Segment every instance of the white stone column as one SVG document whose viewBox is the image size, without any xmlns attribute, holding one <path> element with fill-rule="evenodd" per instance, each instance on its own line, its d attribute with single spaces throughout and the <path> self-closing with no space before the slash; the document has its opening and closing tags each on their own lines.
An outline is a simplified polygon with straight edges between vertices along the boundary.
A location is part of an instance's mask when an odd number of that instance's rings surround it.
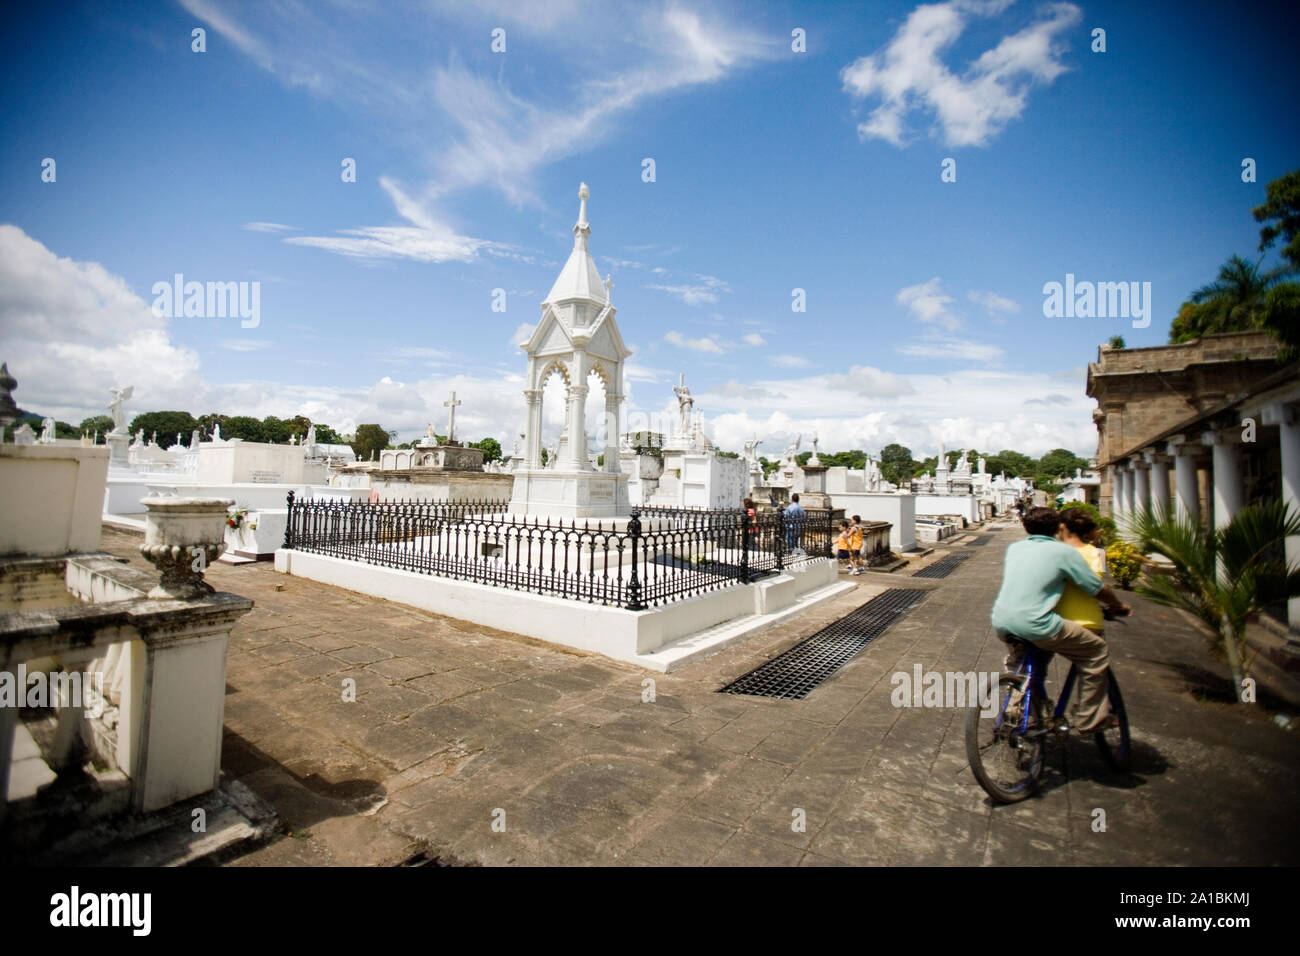
<svg viewBox="0 0 1300 956">
<path fill-rule="evenodd" d="M 542 429 L 542 401 L 543 391 L 539 389 L 528 389 L 523 392 L 526 400 L 525 441 L 524 451 L 525 467 L 529 469 L 537 469 L 541 467 Z"/>
<path fill-rule="evenodd" d="M 1151 511 L 1156 520 L 1162 520 L 1168 515 L 1170 498 L 1169 466 L 1166 458 L 1157 451 L 1151 450 L 1146 452 L 1145 456 L 1150 468 L 1150 479 Z"/>
<path fill-rule="evenodd" d="M 621 473 L 620 452 L 620 413 L 623 396 L 620 394 L 607 392 L 605 398 L 605 428 L 604 471 L 610 473 Z"/>
<path fill-rule="evenodd" d="M 588 386 L 576 383 L 570 386 L 568 403 L 568 429 L 567 460 L 561 464 L 569 470 L 589 470 L 589 463 L 587 459 L 587 438 L 585 430 L 585 409 Z"/>
<path fill-rule="evenodd" d="M 1168 444 L 1167 451 L 1175 457 L 1175 477 L 1176 513 L 1179 519 L 1195 523 L 1200 520 L 1199 503 L 1198 471 L 1196 459 L 1196 445 L 1180 442 Z"/>
<path fill-rule="evenodd" d="M 1140 514 L 1151 511 L 1151 505 L 1148 466 L 1146 462 L 1134 460 L 1132 464 L 1133 472 L 1133 513 L 1135 517 Z"/>
<path fill-rule="evenodd" d="M 1126 462 L 1117 468 L 1118 486 L 1116 500 L 1116 520 L 1121 526 L 1131 519 L 1133 508 L 1133 472 Z"/>
<path fill-rule="evenodd" d="M 1118 464 L 1112 464 L 1110 468 L 1111 490 L 1111 516 L 1118 524 L 1123 516 L 1123 496 L 1124 474 L 1122 466 Z"/>
<path fill-rule="evenodd" d="M 1282 502 L 1294 513 L 1300 514 L 1300 411 L 1297 407 L 1280 404 L 1263 408 L 1262 419 L 1264 425 L 1277 425 L 1279 430 Z M 1300 564 L 1300 536 L 1289 536 L 1285 543 L 1285 556 L 1289 565 Z M 1300 598 L 1292 598 L 1288 603 L 1288 624 L 1291 631 L 1300 631 Z"/>
<path fill-rule="evenodd" d="M 1231 429 L 1203 433 L 1202 442 L 1212 450 L 1213 510 L 1212 527 L 1219 528 L 1226 526 L 1232 518 L 1244 505 L 1244 490 L 1241 472 L 1240 448 L 1236 441 L 1236 436 Z"/>
</svg>

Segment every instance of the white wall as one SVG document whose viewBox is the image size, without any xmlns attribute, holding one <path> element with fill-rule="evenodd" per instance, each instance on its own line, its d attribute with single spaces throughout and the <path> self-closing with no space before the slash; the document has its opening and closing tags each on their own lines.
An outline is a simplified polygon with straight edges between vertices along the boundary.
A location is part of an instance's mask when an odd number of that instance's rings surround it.
<svg viewBox="0 0 1300 956">
<path fill-rule="evenodd" d="M 277 474 L 276 483 L 298 484 L 304 481 L 305 448 L 301 446 L 234 441 L 220 444 L 206 443 L 200 445 L 196 478 L 199 483 L 222 484 L 254 482 L 253 472 Z"/>
<path fill-rule="evenodd" d="M 27 445 L 0 444 L 0 554 L 22 554 L 44 556 L 99 550 L 101 518 L 110 450 L 105 446 Z"/>
<path fill-rule="evenodd" d="M 934 495 L 920 494 L 915 496 L 916 502 L 915 514 L 928 516 L 959 515 L 971 522 L 979 521 L 978 499 L 973 495 Z"/>
<path fill-rule="evenodd" d="M 875 492 L 836 492 L 830 494 L 832 508 L 844 508 L 846 516 L 859 515 L 865 520 L 891 522 L 890 541 L 891 550 L 898 552 L 913 550 L 915 545 L 916 496 L 909 494 L 898 494 Z"/>
</svg>

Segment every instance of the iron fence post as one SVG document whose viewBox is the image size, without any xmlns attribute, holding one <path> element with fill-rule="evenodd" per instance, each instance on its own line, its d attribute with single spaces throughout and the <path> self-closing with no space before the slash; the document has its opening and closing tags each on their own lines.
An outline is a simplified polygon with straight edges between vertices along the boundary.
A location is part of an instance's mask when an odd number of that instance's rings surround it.
<svg viewBox="0 0 1300 956">
<path fill-rule="evenodd" d="M 640 599 L 640 585 L 638 573 L 638 554 L 641 532 L 640 511 L 633 508 L 627 528 L 631 540 L 632 556 L 630 578 L 628 584 L 628 598 L 626 609 L 634 611 L 644 610 L 646 606 Z"/>
<path fill-rule="evenodd" d="M 285 534 L 283 545 L 284 549 L 293 549 L 293 543 L 294 518 L 295 498 L 295 492 L 291 489 L 287 494 L 287 518 Z"/>
<path fill-rule="evenodd" d="M 775 548 L 776 558 L 776 566 L 778 573 L 784 569 L 784 558 L 786 543 L 785 505 L 778 505 Z"/>
<path fill-rule="evenodd" d="M 749 562 L 750 534 L 750 523 L 747 511 L 742 510 L 740 515 L 741 529 L 741 552 L 740 579 L 742 583 L 750 583 Z"/>
</svg>

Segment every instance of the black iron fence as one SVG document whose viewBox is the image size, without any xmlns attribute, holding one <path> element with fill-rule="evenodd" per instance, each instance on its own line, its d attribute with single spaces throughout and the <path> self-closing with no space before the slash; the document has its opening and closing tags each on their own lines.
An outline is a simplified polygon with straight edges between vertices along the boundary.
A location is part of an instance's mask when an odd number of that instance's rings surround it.
<svg viewBox="0 0 1300 956">
<path fill-rule="evenodd" d="M 505 501 L 471 502 L 390 501 L 373 503 L 326 500 L 297 501 L 290 491 L 284 547 L 381 566 L 637 610 L 744 583 L 812 559 L 831 556 L 831 512 L 809 512 L 796 517 L 777 510 L 749 518 L 743 511 L 652 507 L 633 511 L 628 520 L 582 521 L 548 519 L 508 514 Z"/>
</svg>

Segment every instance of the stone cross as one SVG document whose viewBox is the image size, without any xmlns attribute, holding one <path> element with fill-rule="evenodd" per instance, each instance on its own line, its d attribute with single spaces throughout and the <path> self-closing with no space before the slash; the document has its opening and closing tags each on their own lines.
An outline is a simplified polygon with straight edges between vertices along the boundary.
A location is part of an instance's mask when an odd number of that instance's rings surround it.
<svg viewBox="0 0 1300 956">
<path fill-rule="evenodd" d="M 603 284 L 604 284 L 607 296 L 607 305 L 612 304 L 612 290 L 614 286 L 611 275 L 607 273 L 606 277 Z"/>
<path fill-rule="evenodd" d="M 444 402 L 444 407 L 449 407 L 449 423 L 448 428 L 447 443 L 451 444 L 455 442 L 454 431 L 455 408 L 463 403 L 460 401 L 456 400 L 456 393 L 452 390 L 449 400 Z"/>
</svg>

